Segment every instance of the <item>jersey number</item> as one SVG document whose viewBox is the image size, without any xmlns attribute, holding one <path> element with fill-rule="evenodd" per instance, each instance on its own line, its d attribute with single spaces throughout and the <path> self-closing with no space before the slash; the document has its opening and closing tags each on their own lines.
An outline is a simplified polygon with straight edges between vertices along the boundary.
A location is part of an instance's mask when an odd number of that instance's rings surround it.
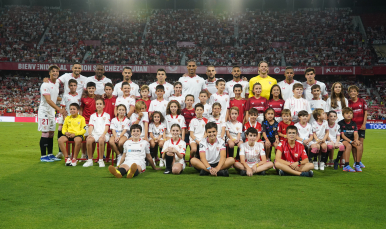
<svg viewBox="0 0 386 229">
<path fill-rule="evenodd" d="M 48 119 L 42 119 L 42 125 L 48 125 L 49 123 L 48 124 Z"/>
</svg>

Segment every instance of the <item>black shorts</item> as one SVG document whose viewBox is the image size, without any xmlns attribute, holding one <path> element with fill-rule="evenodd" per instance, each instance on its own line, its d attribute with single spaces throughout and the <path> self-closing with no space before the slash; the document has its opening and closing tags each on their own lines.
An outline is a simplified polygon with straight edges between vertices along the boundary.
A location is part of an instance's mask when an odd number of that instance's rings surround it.
<svg viewBox="0 0 386 229">
<path fill-rule="evenodd" d="M 277 140 L 274 138 L 268 138 L 268 139 L 273 146 L 273 143 Z M 265 138 L 264 141 L 265 142 L 266 142 Z"/>
<path fill-rule="evenodd" d="M 74 141 L 75 138 L 80 137 L 82 140 L 83 142 L 83 136 L 82 135 L 78 135 L 73 138 L 68 138 L 68 141 Z"/>
<path fill-rule="evenodd" d="M 359 139 L 360 138 L 366 139 L 365 138 L 365 130 L 358 130 Z"/>
<path fill-rule="evenodd" d="M 217 167 L 218 165 L 218 163 L 213 163 L 215 164 L 209 164 L 211 168 L 212 167 Z M 196 168 L 195 168 L 199 173 L 201 170 Z"/>
</svg>

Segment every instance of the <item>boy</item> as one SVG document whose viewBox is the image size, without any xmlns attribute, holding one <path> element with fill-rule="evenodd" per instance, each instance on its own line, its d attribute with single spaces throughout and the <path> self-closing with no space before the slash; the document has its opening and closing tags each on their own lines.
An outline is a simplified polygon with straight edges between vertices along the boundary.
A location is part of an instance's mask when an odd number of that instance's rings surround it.
<svg viewBox="0 0 386 229">
<path fill-rule="evenodd" d="M 149 97 L 152 97 L 149 99 L 153 100 L 158 99 L 157 90 L 157 86 L 163 86 L 164 90 L 163 98 L 166 100 L 171 101 L 171 99 L 167 99 L 172 96 L 173 92 L 173 85 L 165 81 L 167 77 L 166 75 L 166 71 L 164 69 L 160 68 L 161 69 L 157 69 L 157 71 L 156 75 L 157 81 L 149 85 Z M 182 87 L 181 85 L 181 89 L 182 91 Z"/>
<path fill-rule="evenodd" d="M 299 122 L 298 113 L 298 112 L 303 110 L 307 111 L 309 115 L 308 118 L 307 123 L 310 119 L 311 115 L 311 111 L 309 103 L 306 99 L 302 98 L 303 90 L 303 85 L 300 83 L 295 83 L 293 86 L 293 90 L 294 96 L 286 100 L 285 104 L 284 105 L 284 109 L 289 109 L 291 112 L 292 117 L 292 121 L 295 123 Z"/>
<path fill-rule="evenodd" d="M 204 105 L 200 103 L 199 103 L 195 105 L 195 111 L 196 117 L 191 120 L 189 125 L 190 139 L 189 137 L 190 146 L 190 150 L 191 156 L 189 157 L 193 157 L 197 151 L 197 149 L 202 139 L 206 138 L 205 131 L 205 126 L 208 122 L 208 119 L 203 117 L 204 109 Z"/>
<path fill-rule="evenodd" d="M 278 125 L 278 130 L 279 140 L 281 141 L 287 138 L 286 131 L 287 127 L 294 124 L 291 120 L 291 111 L 288 109 L 283 109 L 281 114 L 282 120 Z"/>
<path fill-rule="evenodd" d="M 89 134 L 89 132 L 88 132 L 90 116 L 96 111 L 96 102 L 95 104 L 96 95 L 94 94 L 96 89 L 96 84 L 93 82 L 88 82 L 86 86 L 86 95 L 81 97 L 81 105 L 79 114 L 83 116 L 84 117 L 86 122 L 86 126 L 85 128 L 86 132 L 84 135 L 86 138 Z M 83 144 L 82 145 L 82 157 L 80 158 L 85 159 L 86 157 L 86 143 L 85 143 Z"/>
<path fill-rule="evenodd" d="M 169 97 L 169 101 L 175 100 L 179 102 L 181 107 L 181 109 L 183 109 L 185 108 L 185 104 L 184 102 L 185 100 L 183 96 L 182 95 L 182 86 L 181 82 L 175 82 L 174 85 L 174 93 L 173 95 Z"/>
<path fill-rule="evenodd" d="M 191 161 L 192 165 L 200 172 L 200 176 L 210 175 L 215 176 L 222 176 L 229 177 L 228 167 L 229 169 L 235 162 L 234 158 L 230 157 L 226 159 L 226 154 L 225 143 L 223 139 L 217 137 L 217 124 L 212 122 L 208 122 L 205 126 L 205 131 L 207 138 L 203 139 L 200 143 L 200 159 L 196 158 L 192 158 Z"/>
<path fill-rule="evenodd" d="M 67 113 L 70 114 L 70 104 L 74 103 L 79 104 L 80 104 L 81 94 L 78 94 L 76 90 L 77 90 L 77 84 L 78 82 L 74 79 L 70 79 L 68 82 L 68 87 L 69 85 L 70 92 L 64 95 L 62 99 L 60 104 L 62 108 L 66 109 Z M 66 117 L 59 115 L 58 125 L 58 138 L 56 139 L 60 139 L 61 136 L 63 136 L 62 131 L 63 124 Z M 57 155 L 56 154 L 56 158 L 63 158 L 63 154 L 60 147 L 59 146 L 59 151 Z"/>
<path fill-rule="evenodd" d="M 207 103 L 208 99 L 208 91 L 206 90 L 202 90 L 199 95 L 199 99 L 201 104 L 203 104 L 204 108 L 203 118 L 204 117 L 206 118 L 209 119 L 211 112 L 211 105 Z"/>
<path fill-rule="evenodd" d="M 247 121 L 244 125 L 244 130 L 247 130 L 252 127 L 253 128 L 257 130 L 258 132 L 257 136 L 256 141 L 259 141 L 261 138 L 261 134 L 262 130 L 261 125 L 258 121 L 257 123 L 258 111 L 256 108 L 252 108 L 248 111 L 249 113 L 249 121 Z M 243 134 L 243 140 L 244 142 L 248 141 L 247 135 L 246 137 L 244 133 Z M 239 158 L 237 157 L 236 157 L 237 159 Z"/>
<path fill-rule="evenodd" d="M 64 122 L 62 133 L 63 135 L 58 139 L 58 143 L 60 148 L 64 155 L 65 159 L 65 166 L 76 166 L 77 162 L 77 157 L 80 150 L 81 144 L 84 138 L 85 130 L 86 123 L 84 117 L 78 114 L 80 107 L 77 103 L 72 103 L 69 107 L 71 115 L 67 116 Z M 72 161 L 68 154 L 65 144 L 68 141 L 74 141 L 75 145 L 74 149 L 74 153 Z"/>
<path fill-rule="evenodd" d="M 305 71 L 305 78 L 308 80 L 302 83 L 302 84 L 304 87 L 304 98 L 309 101 L 311 101 L 313 97 L 312 93 L 311 92 L 311 87 L 316 84 L 320 86 L 321 95 L 320 96 L 321 98 L 323 94 L 324 101 L 328 99 L 328 94 L 326 86 L 323 82 L 317 81 L 315 80 L 316 72 L 314 68 L 307 68 Z"/>
<path fill-rule="evenodd" d="M 164 117 L 166 117 L 166 111 L 168 103 L 168 101 L 164 99 L 163 95 L 165 94 L 164 86 L 162 85 L 157 85 L 155 90 L 156 92 L 157 98 L 156 99 L 151 101 L 149 109 L 149 113 L 151 114 L 155 111 L 157 111 L 161 112 Z"/>
<path fill-rule="evenodd" d="M 216 94 L 212 94 L 209 100 L 209 104 L 212 105 L 216 102 L 220 103 L 222 108 L 221 113 L 221 118 L 225 118 L 225 120 L 228 120 L 229 113 L 228 115 L 229 103 L 230 99 L 228 95 L 224 93 L 226 81 L 222 79 L 218 79 L 216 82 L 217 93 Z"/>
<path fill-rule="evenodd" d="M 112 83 L 106 83 L 105 86 L 105 97 L 104 99 L 105 103 L 104 112 L 109 114 L 110 116 L 110 122 L 115 116 L 114 112 L 115 108 L 116 100 L 117 98 L 112 95 L 114 87 Z"/>
<path fill-rule="evenodd" d="M 195 110 L 192 106 L 193 106 L 194 102 L 194 96 L 190 94 L 189 94 L 185 96 L 185 105 L 186 107 L 181 111 L 181 115 L 183 115 L 185 119 L 186 126 L 190 126 L 190 123 L 193 118 L 196 117 Z M 186 134 L 185 137 L 184 141 L 187 142 L 189 142 L 189 136 L 191 135 Z"/>
<path fill-rule="evenodd" d="M 358 130 L 359 140 L 362 144 L 362 147 L 365 138 L 365 134 L 367 118 L 367 104 L 365 100 L 361 98 L 358 98 L 358 95 L 359 89 L 357 86 L 353 85 L 348 88 L 348 90 L 350 98 L 348 105 L 348 107 L 352 108 L 353 112 L 353 116 L 352 120 L 356 123 Z M 364 164 L 360 161 L 359 164 L 361 168 L 365 168 Z M 357 149 L 353 148 L 353 154 L 355 158 L 356 156 L 356 150 Z"/>
<path fill-rule="evenodd" d="M 120 161 L 118 162 L 117 167 L 110 165 L 109 170 L 111 174 L 118 178 L 121 178 L 127 174 L 126 178 L 132 178 L 139 175 L 141 173 L 145 172 L 146 168 L 145 158 L 147 159 L 154 170 L 161 170 L 161 168 L 156 168 L 156 167 L 150 154 L 150 143 L 140 138 L 142 129 L 140 125 L 135 124 L 131 126 L 130 130 L 132 138 L 125 142 L 123 154 Z"/>
<path fill-rule="evenodd" d="M 327 106 L 325 101 L 320 98 L 321 91 L 320 90 L 320 86 L 316 84 L 311 87 L 311 92 L 313 96 L 312 100 L 309 101 L 311 110 L 313 112 L 316 108 L 320 108 L 326 111 Z M 313 116 L 311 116 L 310 123 L 313 123 L 315 120 Z"/>
<path fill-rule="evenodd" d="M 150 112 L 149 111 L 151 100 L 150 101 L 148 94 L 149 96 L 149 86 L 145 85 L 142 85 L 140 89 L 140 92 L 141 98 L 137 100 L 137 102 L 139 101 L 143 101 L 146 105 L 146 112 Z"/>
<path fill-rule="evenodd" d="M 329 160 L 329 164 L 333 163 L 334 165 L 334 169 L 337 170 L 338 168 L 338 163 L 345 149 L 344 150 L 344 146 L 340 141 L 340 126 L 336 123 L 337 117 L 337 112 L 335 111 L 331 111 L 329 112 L 328 113 L 328 119 L 329 137 L 327 145 L 328 151 L 330 152 L 329 157 L 330 155 L 330 159 L 333 158 L 334 150 L 334 148 L 339 150 L 337 157 L 335 161 Z"/>
<path fill-rule="evenodd" d="M 287 174 L 309 177 L 313 177 L 313 164 L 309 163 L 307 155 L 304 148 L 303 144 L 295 140 L 296 139 L 298 132 L 297 128 L 294 126 L 288 126 L 286 131 L 288 138 L 280 142 L 276 150 L 275 166 L 279 171 L 279 176 L 284 176 Z"/>
<path fill-rule="evenodd" d="M 48 162 L 59 161 L 62 160 L 57 158 L 52 154 L 53 148 L 53 140 L 54 134 L 56 127 L 55 114 L 55 110 L 59 112 L 64 117 L 68 116 L 67 115 L 66 109 L 60 108 L 56 105 L 57 99 L 59 92 L 59 82 L 56 81 L 59 75 L 59 66 L 53 65 L 48 68 L 50 78 L 48 83 L 43 83 L 40 88 L 40 92 L 41 96 L 40 103 L 38 111 L 38 131 L 42 131 L 40 142 L 41 158 L 41 162 Z M 46 154 L 46 150 L 48 151 L 48 155 Z"/>
<path fill-rule="evenodd" d="M 314 139 L 311 144 L 311 153 L 313 153 L 314 158 L 313 162 L 315 171 L 319 169 L 323 171 L 325 167 L 325 163 L 327 159 L 327 144 L 326 142 L 329 136 L 329 131 L 328 124 L 326 120 L 326 114 L 323 109 L 317 108 L 313 111 L 313 116 L 315 120 L 312 124 L 311 123 L 312 127 L 313 135 Z M 318 160 L 317 155 L 319 154 L 319 150 L 322 152 L 320 164 L 318 166 Z"/>
<path fill-rule="evenodd" d="M 350 172 L 362 172 L 360 165 L 361 160 L 363 151 L 363 145 L 359 140 L 358 129 L 356 123 L 352 120 L 353 116 L 353 110 L 349 107 L 344 107 L 342 111 L 344 119 L 338 122 L 339 127 L 340 126 L 342 142 L 345 147 L 344 158 L 345 156 L 345 163 L 343 171 Z M 355 170 L 350 167 L 349 164 L 350 150 L 351 152 L 352 148 L 356 148 L 356 158 L 354 158 L 355 166 Z M 335 162 L 334 165 L 335 168 Z"/>
<path fill-rule="evenodd" d="M 241 76 L 241 70 L 240 66 L 234 66 L 232 67 L 232 71 L 231 73 L 233 77 L 233 80 L 227 82 L 225 88 L 225 93 L 227 93 L 228 94 L 230 98 L 235 98 L 234 88 L 236 85 L 240 85 L 242 87 L 241 90 L 242 91 L 240 94 L 241 98 L 248 98 L 249 94 L 249 82 L 247 81 L 242 80 L 240 76 Z"/>
<path fill-rule="evenodd" d="M 308 112 L 303 110 L 298 113 L 298 116 L 300 121 L 294 125 L 297 127 L 298 131 L 297 141 L 303 142 L 302 143 L 307 153 L 309 150 L 310 144 L 313 139 L 313 135 L 312 128 L 311 124 L 307 122 L 307 120 L 309 116 Z M 312 156 L 309 156 L 309 160 L 311 157 Z"/>
<path fill-rule="evenodd" d="M 234 98 L 231 99 L 229 105 L 229 107 L 237 107 L 239 110 L 239 114 L 237 120 L 242 123 L 242 124 L 246 122 L 244 119 L 245 108 L 247 100 L 242 97 L 242 91 L 243 89 L 241 84 L 235 84 L 233 88 Z"/>
</svg>

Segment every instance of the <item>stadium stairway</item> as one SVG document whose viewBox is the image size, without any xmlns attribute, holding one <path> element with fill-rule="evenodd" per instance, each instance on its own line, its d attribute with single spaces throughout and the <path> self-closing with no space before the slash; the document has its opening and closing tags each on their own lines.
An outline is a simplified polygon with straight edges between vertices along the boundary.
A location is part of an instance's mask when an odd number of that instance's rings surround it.
<svg viewBox="0 0 386 229">
<path fill-rule="evenodd" d="M 353 24 L 356 28 L 358 25 L 359 29 L 359 30 L 363 36 L 365 41 L 366 46 L 367 44 L 367 37 L 364 26 L 363 24 L 360 16 L 354 16 L 353 19 Z"/>
<path fill-rule="evenodd" d="M 53 22 L 55 18 L 56 20 L 57 14 L 56 16 L 52 18 L 50 22 L 42 36 L 37 46 L 43 45 L 44 41 L 44 39 L 46 35 L 50 30 L 51 26 L 52 28 L 52 24 Z"/>
</svg>

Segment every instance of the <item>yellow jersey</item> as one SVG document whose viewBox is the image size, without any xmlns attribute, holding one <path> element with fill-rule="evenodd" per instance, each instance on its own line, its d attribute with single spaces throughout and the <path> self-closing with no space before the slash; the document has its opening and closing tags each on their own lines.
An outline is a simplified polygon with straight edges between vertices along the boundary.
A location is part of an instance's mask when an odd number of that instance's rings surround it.
<svg viewBox="0 0 386 229">
<path fill-rule="evenodd" d="M 260 96 L 263 97 L 265 97 L 268 101 L 270 96 L 270 91 L 273 85 L 277 84 L 277 80 L 269 76 L 265 77 L 267 78 L 262 78 L 259 74 L 258 76 L 252 78 L 249 82 L 249 97 L 253 97 L 253 92 L 252 94 L 253 86 L 254 84 L 258 82 L 262 85 L 262 91 Z"/>
<path fill-rule="evenodd" d="M 65 118 L 62 130 L 63 135 L 65 135 L 66 132 L 73 133 L 77 136 L 79 135 L 84 136 L 84 135 L 86 132 L 85 128 L 86 124 L 85 119 L 83 116 L 79 115 L 75 118 L 74 118 L 70 115 Z"/>
</svg>

